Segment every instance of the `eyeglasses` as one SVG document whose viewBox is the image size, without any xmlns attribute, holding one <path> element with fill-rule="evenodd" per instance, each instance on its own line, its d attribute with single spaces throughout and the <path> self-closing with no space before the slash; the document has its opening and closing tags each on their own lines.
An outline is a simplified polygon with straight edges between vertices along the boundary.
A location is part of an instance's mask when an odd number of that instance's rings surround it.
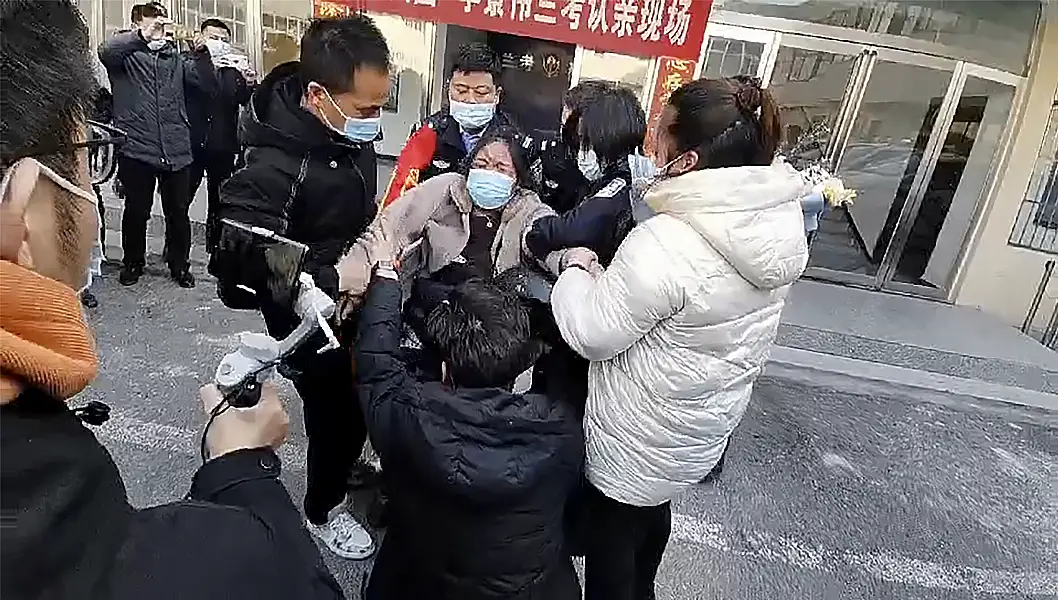
<svg viewBox="0 0 1058 600">
<path fill-rule="evenodd" d="M 87 164 L 89 176 L 92 184 L 97 185 L 104 183 L 114 176 L 117 167 L 116 152 L 117 148 L 125 142 L 127 136 L 123 131 L 108 125 L 93 121 L 88 121 L 87 139 L 74 145 L 75 149 L 83 148 L 87 149 Z"/>
<path fill-rule="evenodd" d="M 35 148 L 23 154 L 14 157 L 8 162 L 13 163 L 24 158 L 33 158 L 37 159 L 46 156 L 77 151 L 83 149 L 87 150 L 87 168 L 91 185 L 98 185 L 104 183 L 113 176 L 117 169 L 116 149 L 124 143 L 127 137 L 125 133 L 119 129 L 96 121 L 87 121 L 86 134 L 85 140 L 68 145 L 50 148 Z"/>
</svg>

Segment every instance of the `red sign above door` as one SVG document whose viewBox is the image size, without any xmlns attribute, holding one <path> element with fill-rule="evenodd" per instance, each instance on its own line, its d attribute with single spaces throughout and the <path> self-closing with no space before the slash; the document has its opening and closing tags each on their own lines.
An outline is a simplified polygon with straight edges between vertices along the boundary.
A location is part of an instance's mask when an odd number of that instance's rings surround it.
<svg viewBox="0 0 1058 600">
<path fill-rule="evenodd" d="M 712 0 L 329 0 L 315 0 L 317 14 L 332 13 L 339 6 L 371 12 L 397 15 L 407 18 L 576 44 L 593 50 L 648 57 L 661 56 L 697 60 L 701 49 Z"/>
</svg>

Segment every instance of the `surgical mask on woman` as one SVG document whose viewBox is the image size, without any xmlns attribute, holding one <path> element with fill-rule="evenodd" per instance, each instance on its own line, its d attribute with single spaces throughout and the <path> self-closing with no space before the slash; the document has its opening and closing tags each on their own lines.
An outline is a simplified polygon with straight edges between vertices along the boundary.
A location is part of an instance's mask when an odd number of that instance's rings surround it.
<svg viewBox="0 0 1058 600">
<path fill-rule="evenodd" d="M 513 178 L 503 173 L 487 169 L 474 168 L 470 170 L 467 179 L 467 189 L 473 203 L 480 208 L 487 210 L 500 208 L 506 205 L 512 196 L 515 182 Z"/>
<path fill-rule="evenodd" d="M 324 92 L 331 103 L 341 116 L 345 119 L 343 129 L 339 129 L 328 123 L 334 130 L 354 142 L 361 143 L 372 142 L 378 137 L 380 129 L 381 116 L 365 118 L 353 118 L 346 115 L 335 101 L 326 88 L 323 88 Z"/>
<path fill-rule="evenodd" d="M 602 170 L 599 163 L 598 158 L 594 150 L 590 149 L 581 149 L 577 155 L 577 163 L 579 169 L 586 179 L 590 181 L 594 181 L 598 179 L 602 176 Z"/>
<path fill-rule="evenodd" d="M 495 114 L 497 105 L 494 103 L 467 103 L 450 100 L 450 105 L 449 112 L 463 130 L 478 130 L 484 128 L 493 118 Z"/>
</svg>

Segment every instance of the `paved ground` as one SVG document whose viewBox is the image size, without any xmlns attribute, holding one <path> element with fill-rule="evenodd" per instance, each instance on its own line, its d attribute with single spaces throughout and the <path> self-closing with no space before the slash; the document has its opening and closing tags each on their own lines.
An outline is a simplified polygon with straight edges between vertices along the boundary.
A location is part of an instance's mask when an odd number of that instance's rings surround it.
<svg viewBox="0 0 1058 600">
<path fill-rule="evenodd" d="M 1058 597 L 1058 414 L 1010 410 L 966 411 L 906 399 L 865 397 L 770 380 L 763 382 L 737 435 L 721 483 L 692 490 L 677 501 L 673 535 L 659 581 L 660 600 L 758 599 L 950 599 Z M 83 396 L 104 399 L 113 406 L 113 419 L 98 431 L 124 474 L 131 499 L 137 506 L 162 502 L 182 496 L 197 465 L 197 434 L 202 422 L 195 389 L 210 378 L 220 357 L 233 346 L 233 333 L 261 327 L 256 314 L 232 312 L 215 299 L 213 286 L 205 280 L 193 291 L 179 289 L 158 272 L 132 288 L 120 288 L 111 272 L 95 287 L 102 305 L 91 313 L 102 356 L 102 376 Z M 285 385 L 295 433 L 284 449 L 284 480 L 299 505 L 303 491 L 305 443 L 295 394 Z M 352 599 L 366 564 L 329 560 Z"/>
</svg>

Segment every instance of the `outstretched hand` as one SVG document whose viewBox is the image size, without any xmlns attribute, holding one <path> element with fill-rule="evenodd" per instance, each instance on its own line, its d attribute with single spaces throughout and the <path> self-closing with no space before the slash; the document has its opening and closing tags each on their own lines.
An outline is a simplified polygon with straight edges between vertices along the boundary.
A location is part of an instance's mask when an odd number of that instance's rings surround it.
<svg viewBox="0 0 1058 600">
<path fill-rule="evenodd" d="M 380 226 L 374 227 L 368 229 L 363 236 L 364 245 L 367 252 L 368 264 L 371 268 L 381 263 L 396 266 L 399 257 L 397 248 L 385 233 L 384 229 Z"/>
</svg>

